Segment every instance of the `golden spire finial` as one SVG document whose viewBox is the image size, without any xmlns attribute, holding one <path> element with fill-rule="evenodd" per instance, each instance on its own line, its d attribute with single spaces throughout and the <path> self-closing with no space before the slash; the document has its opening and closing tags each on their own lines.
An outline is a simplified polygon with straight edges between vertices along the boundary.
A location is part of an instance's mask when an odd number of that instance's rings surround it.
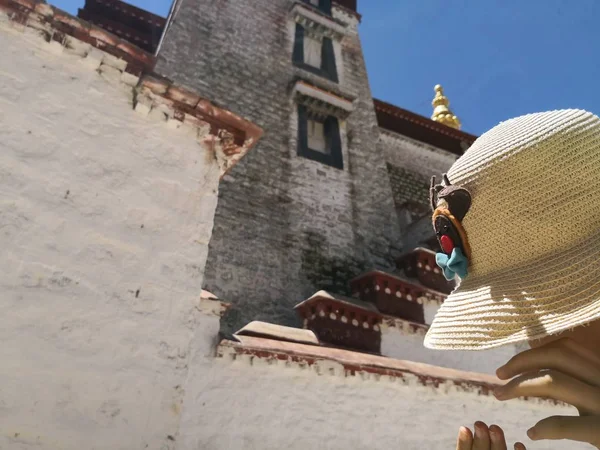
<svg viewBox="0 0 600 450">
<path fill-rule="evenodd" d="M 449 108 L 449 100 L 444 94 L 442 86 L 438 84 L 434 88 L 436 93 L 432 103 L 434 110 L 431 119 L 450 127 L 460 130 L 461 126 L 460 120 L 452 112 Z"/>
</svg>

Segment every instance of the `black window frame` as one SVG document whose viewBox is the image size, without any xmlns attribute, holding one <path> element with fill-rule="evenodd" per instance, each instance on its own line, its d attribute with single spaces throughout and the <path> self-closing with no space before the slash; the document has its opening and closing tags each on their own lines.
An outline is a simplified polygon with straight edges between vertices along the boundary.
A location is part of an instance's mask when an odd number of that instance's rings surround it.
<svg viewBox="0 0 600 450">
<path fill-rule="evenodd" d="M 319 6 L 314 5 L 309 1 L 311 0 L 302 0 L 310 6 L 317 9 L 324 14 L 331 16 L 331 0 L 319 0 Z"/>
<path fill-rule="evenodd" d="M 295 36 L 293 53 L 292 57 L 294 65 L 312 73 L 323 77 L 333 82 L 337 83 L 339 82 L 332 38 L 324 37 L 322 41 L 321 54 L 321 67 L 319 68 L 313 66 L 306 63 L 304 57 L 304 42 L 305 30 L 303 26 L 299 24 L 296 24 Z"/>
<path fill-rule="evenodd" d="M 298 104 L 298 142 L 297 155 L 342 170 L 344 169 L 341 139 L 339 121 L 335 116 L 327 116 L 324 125 L 324 132 L 326 141 L 326 145 L 330 152 L 328 153 L 308 148 L 308 123 L 309 115 L 308 108 L 304 105 Z"/>
</svg>

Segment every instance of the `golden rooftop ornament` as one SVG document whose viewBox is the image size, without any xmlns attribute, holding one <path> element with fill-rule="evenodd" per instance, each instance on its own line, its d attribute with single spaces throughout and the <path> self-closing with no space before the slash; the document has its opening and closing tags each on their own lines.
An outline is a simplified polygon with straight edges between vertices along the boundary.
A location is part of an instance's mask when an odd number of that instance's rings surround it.
<svg viewBox="0 0 600 450">
<path fill-rule="evenodd" d="M 436 93 L 432 103 L 434 110 L 431 119 L 450 127 L 460 130 L 461 126 L 460 120 L 452 112 L 449 108 L 449 99 L 444 95 L 442 85 L 436 85 L 434 89 Z"/>
</svg>

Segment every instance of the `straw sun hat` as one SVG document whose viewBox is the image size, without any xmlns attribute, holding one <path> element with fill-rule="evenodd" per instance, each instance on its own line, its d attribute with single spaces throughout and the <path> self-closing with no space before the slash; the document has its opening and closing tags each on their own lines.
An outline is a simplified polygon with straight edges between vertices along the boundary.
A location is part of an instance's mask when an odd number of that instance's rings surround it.
<svg viewBox="0 0 600 450">
<path fill-rule="evenodd" d="M 562 110 L 527 115 L 504 122 L 481 136 L 452 166 L 442 184 L 432 186 L 433 221 L 443 252 L 438 255 L 438 262 L 447 276 L 461 275 L 459 286 L 445 301 L 438 312 L 425 339 L 425 346 L 434 349 L 466 349 L 479 350 L 555 334 L 600 318 L 600 118 L 590 113 L 579 110 Z"/>
</svg>

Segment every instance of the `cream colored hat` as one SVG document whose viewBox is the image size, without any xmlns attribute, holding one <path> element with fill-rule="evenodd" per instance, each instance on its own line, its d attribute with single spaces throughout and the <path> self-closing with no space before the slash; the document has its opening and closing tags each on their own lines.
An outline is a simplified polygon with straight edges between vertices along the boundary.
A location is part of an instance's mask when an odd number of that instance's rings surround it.
<svg viewBox="0 0 600 450">
<path fill-rule="evenodd" d="M 457 160 L 448 173 L 446 183 L 470 195 L 468 210 L 459 222 L 452 214 L 452 202 L 441 199 L 436 205 L 463 228 L 461 232 L 468 242 L 463 247 L 468 249 L 468 273 L 440 308 L 425 339 L 425 346 L 434 349 L 485 349 L 554 334 L 600 318 L 600 118 L 590 113 L 579 110 L 562 110 L 527 115 L 504 122 L 484 134 Z M 451 239 L 443 245 L 452 247 Z"/>
</svg>

